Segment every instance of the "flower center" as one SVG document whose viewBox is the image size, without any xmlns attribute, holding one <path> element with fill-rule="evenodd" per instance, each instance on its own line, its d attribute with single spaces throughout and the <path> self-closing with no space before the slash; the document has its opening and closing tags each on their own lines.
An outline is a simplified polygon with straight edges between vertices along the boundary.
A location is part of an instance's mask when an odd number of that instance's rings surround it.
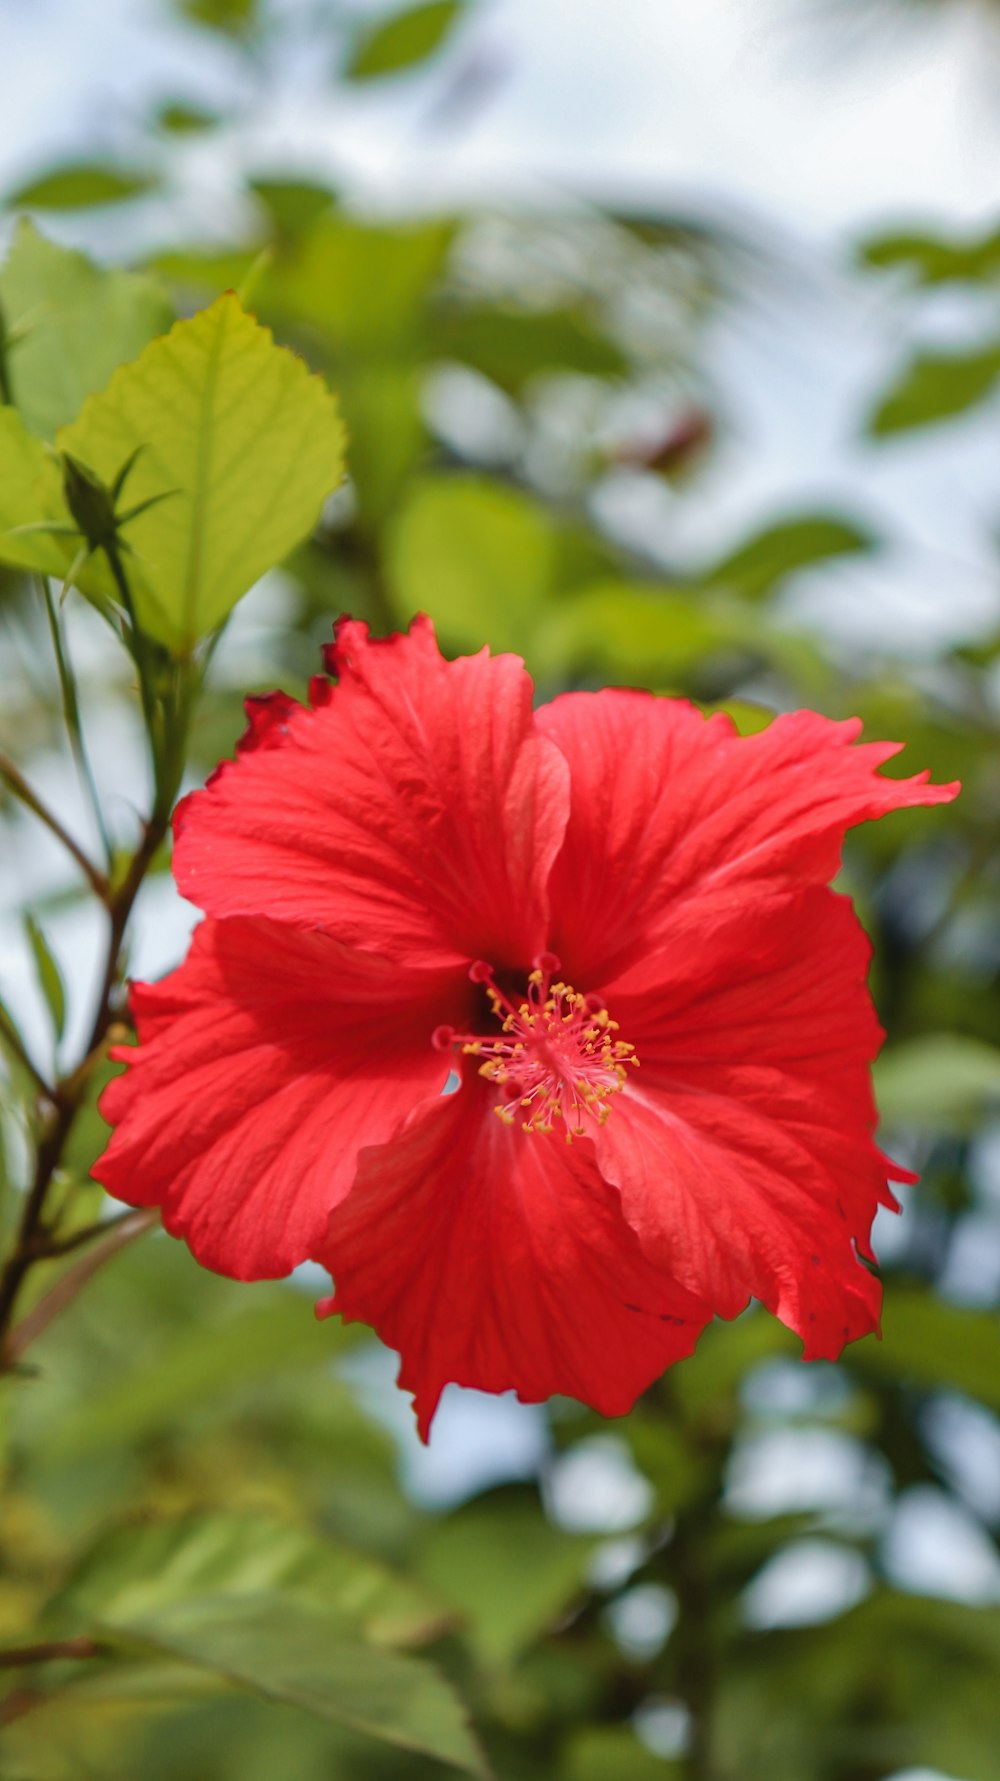
<svg viewBox="0 0 1000 1781">
<path fill-rule="evenodd" d="M 639 1067 L 632 1046 L 616 1037 L 618 1027 L 597 997 L 581 994 L 561 980 L 552 980 L 560 962 L 553 954 L 542 954 L 529 975 L 526 997 L 515 1004 L 497 987 L 492 967 L 480 961 L 469 970 L 472 980 L 483 985 L 494 1017 L 500 1022 L 500 1035 L 459 1034 L 449 1027 L 438 1027 L 431 1040 L 439 1050 L 459 1046 L 464 1054 L 480 1058 L 479 1073 L 506 1091 L 494 1110 L 505 1124 L 519 1123 L 524 1131 L 550 1133 L 557 1121 L 564 1123 L 566 1142 L 588 1135 L 588 1125 L 602 1125 L 610 1114 L 609 1098 L 623 1088 L 630 1067 Z"/>
</svg>

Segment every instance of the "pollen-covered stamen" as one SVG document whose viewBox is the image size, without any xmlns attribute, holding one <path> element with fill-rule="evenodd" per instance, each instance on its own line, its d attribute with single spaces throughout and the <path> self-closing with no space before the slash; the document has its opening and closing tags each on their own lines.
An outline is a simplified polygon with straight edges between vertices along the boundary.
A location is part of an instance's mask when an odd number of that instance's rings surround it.
<svg viewBox="0 0 1000 1781">
<path fill-rule="evenodd" d="M 556 1122 L 564 1123 L 566 1140 L 586 1136 L 591 1126 L 604 1124 L 610 1112 L 609 1098 L 623 1088 L 629 1068 L 639 1065 L 632 1046 L 616 1037 L 618 1027 L 596 997 L 583 995 L 564 982 L 551 980 L 560 963 L 552 954 L 542 954 L 529 976 L 526 999 L 514 1004 L 496 985 L 491 967 L 477 962 L 469 975 L 482 985 L 501 1028 L 500 1036 L 455 1033 L 450 1029 L 438 1028 L 432 1038 L 438 1049 L 457 1044 L 464 1054 L 480 1058 L 479 1073 L 507 1091 L 494 1110 L 506 1124 L 520 1123 L 525 1131 L 551 1132 Z"/>
</svg>

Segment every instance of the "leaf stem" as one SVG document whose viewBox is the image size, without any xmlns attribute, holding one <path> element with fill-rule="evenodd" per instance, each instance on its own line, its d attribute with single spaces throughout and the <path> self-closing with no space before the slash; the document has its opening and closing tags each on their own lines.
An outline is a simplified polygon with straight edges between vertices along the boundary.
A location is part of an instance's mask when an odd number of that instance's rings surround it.
<svg viewBox="0 0 1000 1781">
<path fill-rule="evenodd" d="M 4 1007 L 0 1003 L 0 1039 L 15 1056 L 32 1079 L 40 1094 L 53 1104 L 55 1103 L 55 1092 L 28 1053 L 15 1026 Z"/>
<path fill-rule="evenodd" d="M 32 1259 L 44 1259 L 67 1252 L 100 1230 L 104 1233 L 103 1239 L 66 1271 L 32 1310 L 9 1334 L 4 1351 L 4 1367 L 9 1370 L 17 1366 L 28 1348 L 76 1297 L 92 1276 L 123 1248 L 159 1224 L 159 1213 L 155 1210 L 142 1208 L 133 1210 L 75 1236 L 60 1246 L 41 1246 Z"/>
<path fill-rule="evenodd" d="M 6 755 L 0 754 L 0 778 L 15 797 L 43 823 L 71 855 L 97 897 L 107 906 L 109 895 L 109 883 L 106 877 L 91 861 L 55 815 L 48 808 L 30 786 L 15 764 Z"/>
</svg>

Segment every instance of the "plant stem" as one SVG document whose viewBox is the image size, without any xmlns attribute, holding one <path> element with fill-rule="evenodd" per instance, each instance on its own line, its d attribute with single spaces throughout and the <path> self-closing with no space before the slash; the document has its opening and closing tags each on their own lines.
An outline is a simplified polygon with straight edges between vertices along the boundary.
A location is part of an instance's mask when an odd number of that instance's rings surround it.
<svg viewBox="0 0 1000 1781">
<path fill-rule="evenodd" d="M 105 1648 L 90 1638 L 82 1636 L 0 1651 L 0 1668 L 25 1667 L 44 1662 L 91 1658 L 100 1656 Z"/>
<path fill-rule="evenodd" d="M 90 800 L 105 856 L 110 865 L 112 858 L 112 849 L 83 734 L 76 681 L 64 644 L 58 616 L 47 577 L 38 577 L 46 612 L 59 676 L 65 722 L 71 749 L 80 779 Z"/>
<path fill-rule="evenodd" d="M 155 809 L 159 810 L 161 803 L 161 771 L 160 720 L 152 684 L 145 638 L 137 623 L 133 598 L 117 545 L 108 541 L 103 548 L 122 604 L 128 619 L 134 658 L 138 675 L 141 704 L 152 757 L 156 799 Z"/>
<path fill-rule="evenodd" d="M 78 844 L 33 790 L 13 762 L 5 755 L 0 754 L 0 777 L 14 796 L 44 824 L 70 854 L 82 872 L 94 893 L 106 905 L 109 895 L 109 884 L 107 878 L 89 859 Z"/>
<path fill-rule="evenodd" d="M 50 1290 L 31 1311 L 9 1334 L 4 1352 L 4 1365 L 8 1370 L 19 1365 L 25 1352 L 50 1324 L 75 1298 L 92 1277 L 123 1248 L 160 1223 L 158 1211 L 140 1208 L 75 1235 L 81 1240 L 93 1238 L 96 1230 L 103 1230 L 103 1239 L 61 1276 Z M 64 1254 L 77 1244 L 71 1239 L 60 1246 L 43 1247 L 35 1252 L 33 1259 L 47 1259 L 53 1255 Z"/>
<path fill-rule="evenodd" d="M 687 1746 L 677 1765 L 684 1781 L 723 1781 L 716 1732 L 716 1694 L 721 1665 L 718 1587 L 713 1577 L 709 1557 L 721 1499 L 729 1432 L 680 1407 L 669 1372 L 654 1385 L 650 1395 L 665 1421 L 676 1427 L 685 1445 L 695 1449 L 705 1470 L 705 1488 L 698 1500 L 678 1510 L 672 1537 L 662 1551 L 662 1576 L 676 1593 L 679 1621 L 670 1643 L 673 1684 L 691 1716 Z"/>
<path fill-rule="evenodd" d="M 714 1663 L 711 1594 L 700 1563 L 710 1532 L 708 1524 L 699 1516 L 692 1521 L 680 1520 L 673 1545 L 673 1578 L 679 1605 L 677 1667 L 678 1688 L 690 1712 L 690 1738 L 683 1762 L 684 1781 L 717 1781 L 712 1748 L 712 1724 L 714 1685 Z"/>
<path fill-rule="evenodd" d="M 81 1066 L 54 1084 L 51 1107 L 46 1118 L 38 1148 L 33 1182 L 24 1206 L 16 1243 L 0 1274 L 0 1371 L 12 1365 L 8 1352 L 9 1333 L 16 1302 L 28 1271 L 39 1258 L 36 1246 L 49 1235 L 44 1218 L 47 1195 L 84 1095 L 91 1071 L 115 1014 L 115 992 L 118 980 L 122 942 L 135 900 L 149 866 L 167 831 L 168 814 L 151 816 L 122 883 L 106 899 L 109 927 L 104 974 L 92 1027 Z"/>
</svg>

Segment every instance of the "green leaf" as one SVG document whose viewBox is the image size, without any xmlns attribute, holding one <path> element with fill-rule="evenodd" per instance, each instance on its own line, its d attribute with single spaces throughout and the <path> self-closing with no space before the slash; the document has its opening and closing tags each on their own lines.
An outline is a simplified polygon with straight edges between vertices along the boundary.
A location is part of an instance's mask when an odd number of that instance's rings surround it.
<svg viewBox="0 0 1000 1781">
<path fill-rule="evenodd" d="M 125 1636 L 129 1644 L 185 1660 L 194 1666 L 273 1701 L 296 1706 L 325 1720 L 352 1728 L 398 1748 L 417 1752 L 473 1775 L 489 1775 L 457 1697 L 429 1663 L 364 1644 L 350 1620 L 280 1592 L 261 1592 L 240 1597 L 208 1596 L 179 1599 L 152 1612 L 113 1612 L 94 1623 L 99 1630 Z"/>
<path fill-rule="evenodd" d="M 361 34 L 344 71 L 348 79 L 362 81 L 400 73 L 430 58 L 446 40 L 464 10 L 464 0 L 427 0 L 424 4 L 408 7 L 380 20 Z"/>
<path fill-rule="evenodd" d="M 444 641 L 453 647 L 476 649 L 488 641 L 495 650 L 523 650 L 548 595 L 554 570 L 555 532 L 542 510 L 528 497 L 488 481 L 469 477 L 428 478 L 415 485 L 391 528 L 386 547 L 386 571 L 393 607 L 401 623 L 424 610 L 435 620 Z"/>
<path fill-rule="evenodd" d="M 282 558 L 314 525 L 323 501 L 343 473 L 343 431 L 333 397 L 293 354 L 279 347 L 229 293 L 194 318 L 177 323 L 168 336 L 152 343 L 135 362 L 119 369 L 104 392 L 89 399 L 76 423 L 59 434 L 59 445 L 110 483 L 131 454 L 140 451 L 126 486 L 129 506 L 165 496 L 126 527 L 124 533 L 133 553 L 126 562 L 139 617 L 150 636 L 181 652 L 219 625 L 247 589 Z"/>
<path fill-rule="evenodd" d="M 768 595 L 781 580 L 792 573 L 832 557 L 869 551 L 875 543 L 871 535 L 850 522 L 817 514 L 802 516 L 782 522 L 762 532 L 700 577 L 702 585 L 726 588 L 746 599 L 758 600 Z"/>
<path fill-rule="evenodd" d="M 12 340 L 8 348 L 8 368 L 14 401 L 30 431 L 52 439 L 58 427 L 76 418 L 86 397 L 102 388 L 118 365 L 135 357 L 151 339 L 171 326 L 174 312 L 162 287 L 152 277 L 98 268 L 84 255 L 54 244 L 23 220 L 0 274 L 0 302 Z"/>
<path fill-rule="evenodd" d="M 219 114 L 206 108 L 185 103 L 171 103 L 164 106 L 157 115 L 156 121 L 159 128 L 171 134 L 182 136 L 205 133 L 217 127 L 222 121 Z"/>
<path fill-rule="evenodd" d="M 949 282 L 987 282 L 1000 275 L 1000 232 L 990 231 L 987 235 L 963 242 L 917 233 L 894 233 L 871 240 L 862 247 L 862 260 L 875 268 L 905 268 L 922 285 L 933 285 Z"/>
<path fill-rule="evenodd" d="M 283 180 L 258 178 L 250 181 L 250 189 L 266 208 L 274 222 L 284 231 L 295 237 L 307 230 L 322 216 L 331 210 L 334 200 L 333 193 L 325 186 L 306 180 Z"/>
<path fill-rule="evenodd" d="M 989 1107 L 1000 1105 L 1000 1049 L 981 1040 L 959 1034 L 945 1032 L 930 1034 L 893 1046 L 880 1057 L 875 1066 L 876 1095 L 884 1123 L 890 1126 L 910 1126 L 921 1130 L 965 1132 L 973 1128 Z"/>
<path fill-rule="evenodd" d="M 436 1523 L 418 1558 L 418 1571 L 440 1597 L 462 1613 L 471 1643 L 488 1665 L 506 1666 L 564 1613 L 581 1589 L 593 1542 L 563 1533 L 546 1521 L 535 1499 L 503 1496 L 471 1505 Z"/>
<path fill-rule="evenodd" d="M 155 189 L 160 182 L 151 174 L 94 163 L 78 162 L 56 168 L 7 195 L 4 203 L 11 209 L 25 208 L 55 210 L 71 210 L 118 203 L 143 195 Z"/>
<path fill-rule="evenodd" d="M 165 1607 L 197 1597 L 240 1599 L 264 1592 L 281 1592 L 355 1622 L 365 1638 L 386 1646 L 412 1645 L 436 1636 L 451 1617 L 423 1588 L 346 1546 L 318 1536 L 307 1529 L 260 1514 L 225 1511 L 118 1528 L 102 1535 L 48 1611 L 66 1625 L 86 1615 L 97 1615 L 108 1623 L 124 1624 L 159 1613 Z"/>
<path fill-rule="evenodd" d="M 870 1378 L 910 1381 L 924 1388 L 962 1391 L 995 1411 L 1000 1411 L 1000 1323 L 994 1313 L 953 1306 L 920 1290 L 891 1284 L 886 1290 L 882 1321 L 883 1341 L 857 1344 L 850 1351 L 851 1368 Z"/>
<path fill-rule="evenodd" d="M 177 0 L 182 13 L 195 22 L 234 37 L 242 37 L 256 25 L 258 9 L 257 0 Z"/>
<path fill-rule="evenodd" d="M 877 407 L 868 422 L 868 431 L 878 437 L 931 424 L 957 416 L 991 396 L 1000 376 L 1000 342 L 972 354 L 948 354 L 918 353 Z"/>
<path fill-rule="evenodd" d="M 33 954 L 37 979 L 48 1009 L 57 1042 L 62 1039 L 65 1027 L 66 1007 L 65 989 L 60 969 L 42 930 L 31 914 L 26 914 L 24 918 L 25 929 Z"/>
</svg>

